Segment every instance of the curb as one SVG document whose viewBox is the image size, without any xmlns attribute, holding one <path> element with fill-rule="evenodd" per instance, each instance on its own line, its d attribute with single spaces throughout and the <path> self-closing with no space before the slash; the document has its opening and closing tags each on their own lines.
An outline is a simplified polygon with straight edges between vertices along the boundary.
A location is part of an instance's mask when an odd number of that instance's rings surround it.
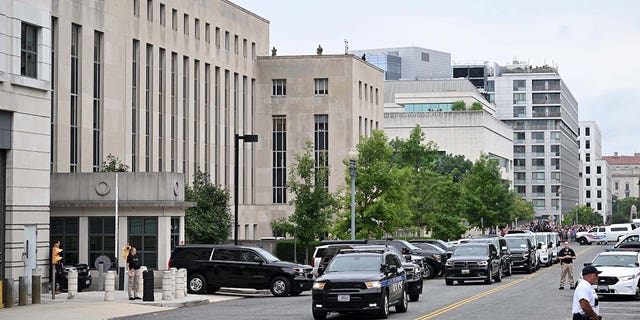
<svg viewBox="0 0 640 320">
<path fill-rule="evenodd" d="M 162 307 L 171 307 L 176 308 L 189 307 L 208 304 L 211 302 L 207 299 L 201 299 L 199 300 L 180 302 L 152 302 L 136 303 L 139 305 L 149 306 Z"/>
<path fill-rule="evenodd" d="M 218 292 L 218 293 L 231 294 L 254 295 L 271 295 L 270 291 L 268 290 L 243 289 L 235 288 L 228 288 L 224 287 L 226 288 L 221 288 Z"/>
</svg>

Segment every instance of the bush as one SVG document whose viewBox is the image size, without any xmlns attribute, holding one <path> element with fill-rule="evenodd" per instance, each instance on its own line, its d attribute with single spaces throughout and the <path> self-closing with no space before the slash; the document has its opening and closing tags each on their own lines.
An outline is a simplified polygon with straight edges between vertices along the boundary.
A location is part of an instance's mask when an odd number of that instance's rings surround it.
<svg viewBox="0 0 640 320">
<path fill-rule="evenodd" d="M 289 261 L 291 262 L 296 261 L 294 258 L 294 239 L 288 239 L 286 240 L 281 240 L 277 241 L 274 252 L 275 256 L 279 258 L 284 261 Z M 300 263 L 311 264 L 311 260 L 316 246 L 320 246 L 320 242 L 316 241 L 312 242 L 307 246 L 308 252 L 307 260 L 305 257 L 305 248 L 301 246 L 299 240 L 296 244 L 296 249 L 297 262 Z"/>
</svg>

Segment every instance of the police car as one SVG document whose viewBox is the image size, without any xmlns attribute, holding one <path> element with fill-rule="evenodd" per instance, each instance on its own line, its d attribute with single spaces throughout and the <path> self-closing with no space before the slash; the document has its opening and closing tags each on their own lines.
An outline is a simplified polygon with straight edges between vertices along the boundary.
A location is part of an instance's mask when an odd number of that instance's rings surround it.
<svg viewBox="0 0 640 320">
<path fill-rule="evenodd" d="M 388 319 L 390 306 L 395 306 L 395 311 L 401 313 L 407 311 L 409 298 L 406 286 L 406 273 L 398 256 L 388 250 L 380 249 L 343 249 L 335 256 L 323 271 L 321 277 L 317 278 L 313 285 L 312 292 L 312 311 L 314 319 L 326 319 L 328 313 L 334 312 L 345 313 L 358 313 L 362 312 L 375 313 L 379 318 Z"/>
</svg>

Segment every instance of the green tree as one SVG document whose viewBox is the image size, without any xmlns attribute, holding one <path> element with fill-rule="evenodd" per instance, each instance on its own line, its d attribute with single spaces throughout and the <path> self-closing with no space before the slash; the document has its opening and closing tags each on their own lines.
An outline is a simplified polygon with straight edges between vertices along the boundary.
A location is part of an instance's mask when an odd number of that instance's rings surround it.
<svg viewBox="0 0 640 320">
<path fill-rule="evenodd" d="M 453 102 L 451 109 L 453 110 L 451 111 L 465 111 L 466 109 L 466 105 L 464 101 L 460 100 Z"/>
<path fill-rule="evenodd" d="M 229 206 L 229 201 L 230 197 L 229 192 L 216 186 L 211 183 L 209 174 L 198 170 L 194 175 L 192 186 L 187 186 L 185 192 L 185 201 L 196 203 L 194 207 L 187 208 L 185 214 L 185 227 L 186 239 L 188 243 L 221 243 L 228 238 L 231 232 L 232 223 Z"/>
<path fill-rule="evenodd" d="M 628 197 L 630 198 L 617 199 L 616 203 L 616 207 L 613 211 L 613 216 L 612 223 L 626 223 L 630 222 L 629 219 L 632 205 L 635 205 L 637 210 L 640 210 L 640 198 L 632 197 Z"/>
<path fill-rule="evenodd" d="M 505 225 L 511 223 L 512 217 L 510 210 L 514 199 L 510 193 L 508 183 L 502 180 L 500 170 L 496 160 L 489 159 L 486 155 L 482 155 L 474 164 L 470 171 L 465 175 L 462 184 L 462 194 L 461 201 L 462 211 L 469 224 L 476 227 L 487 226 Z"/>
<path fill-rule="evenodd" d="M 448 175 L 452 177 L 453 181 L 458 183 L 462 181 L 464 175 L 472 169 L 473 163 L 462 155 L 443 154 L 445 155 L 440 155 L 435 163 L 433 170 L 441 175 Z"/>
<path fill-rule="evenodd" d="M 473 102 L 470 108 L 470 110 L 476 111 L 480 111 L 484 109 L 483 108 L 482 104 L 478 102 Z"/>
<path fill-rule="evenodd" d="M 311 142 L 307 141 L 303 152 L 295 154 L 296 163 L 292 165 L 287 186 L 289 190 L 294 195 L 294 199 L 289 203 L 295 207 L 293 215 L 289 217 L 290 230 L 305 249 L 308 249 L 308 244 L 317 239 L 323 237 L 329 228 L 329 221 L 332 213 L 337 204 L 335 196 L 329 192 L 326 186 L 327 180 L 329 176 L 329 167 L 324 167 L 316 168 L 313 152 L 313 146 Z M 324 162 L 323 159 L 319 159 L 320 164 Z M 308 258 L 308 251 L 304 256 Z"/>
<path fill-rule="evenodd" d="M 373 130 L 372 136 L 364 139 L 357 147 L 359 154 L 356 172 L 356 233 L 358 238 L 380 238 L 386 233 L 393 233 L 400 227 L 409 225 L 409 211 L 407 207 L 407 188 L 411 171 L 405 168 L 399 168 L 391 164 L 391 159 L 393 151 L 384 132 L 380 130 Z M 344 210 L 336 222 L 333 233 L 339 237 L 348 238 L 350 233 L 350 223 L 351 219 L 350 206 L 351 201 L 350 188 L 343 194 L 342 201 Z M 351 186 L 351 180 L 348 171 L 348 161 L 345 159 L 346 171 L 346 184 Z"/>
<path fill-rule="evenodd" d="M 425 135 L 420 126 L 416 125 L 412 130 L 408 139 L 404 140 L 397 138 L 391 141 L 390 144 L 393 150 L 391 160 L 393 164 L 399 167 L 408 167 L 415 172 L 433 167 L 435 160 L 438 156 L 438 146 L 432 141 L 424 144 Z"/>
<path fill-rule="evenodd" d="M 511 212 L 511 219 L 515 220 L 516 217 L 519 220 L 533 220 L 535 217 L 535 211 L 531 202 L 526 200 L 518 194 L 514 192 L 510 192 L 510 196 L 512 197 L 510 212 Z"/>
<path fill-rule="evenodd" d="M 106 159 L 103 163 L 102 168 L 102 172 L 127 172 L 129 169 L 129 167 L 123 163 L 120 159 L 110 153 L 109 153 L 106 158 Z"/>
<path fill-rule="evenodd" d="M 594 211 L 594 209 L 590 207 L 584 206 L 577 206 L 569 213 L 564 215 L 563 221 L 563 225 L 571 225 L 575 224 L 576 220 L 576 211 L 578 218 L 578 224 L 583 225 L 603 225 L 603 220 L 602 215 Z"/>
</svg>

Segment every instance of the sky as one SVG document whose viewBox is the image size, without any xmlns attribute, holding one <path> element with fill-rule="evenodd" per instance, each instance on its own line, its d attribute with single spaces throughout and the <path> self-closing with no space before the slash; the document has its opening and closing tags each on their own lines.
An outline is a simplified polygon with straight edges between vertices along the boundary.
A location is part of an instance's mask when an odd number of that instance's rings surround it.
<svg viewBox="0 0 640 320">
<path fill-rule="evenodd" d="M 556 0 L 513 1 L 405 0 L 340 0 L 307 1 L 303 0 L 231 0 L 235 3 L 270 21 L 270 48 L 276 46 L 279 55 L 314 54 L 319 43 L 327 54 L 344 53 L 344 40 L 348 38 L 350 50 L 392 47 L 415 46 L 452 53 L 452 61 L 471 60 L 492 61 L 504 66 L 514 60 L 527 61 L 533 65 L 557 64 L 559 73 L 579 104 L 579 121 L 596 121 L 601 131 L 603 155 L 632 155 L 640 150 L 640 37 L 640 1 Z"/>
</svg>

